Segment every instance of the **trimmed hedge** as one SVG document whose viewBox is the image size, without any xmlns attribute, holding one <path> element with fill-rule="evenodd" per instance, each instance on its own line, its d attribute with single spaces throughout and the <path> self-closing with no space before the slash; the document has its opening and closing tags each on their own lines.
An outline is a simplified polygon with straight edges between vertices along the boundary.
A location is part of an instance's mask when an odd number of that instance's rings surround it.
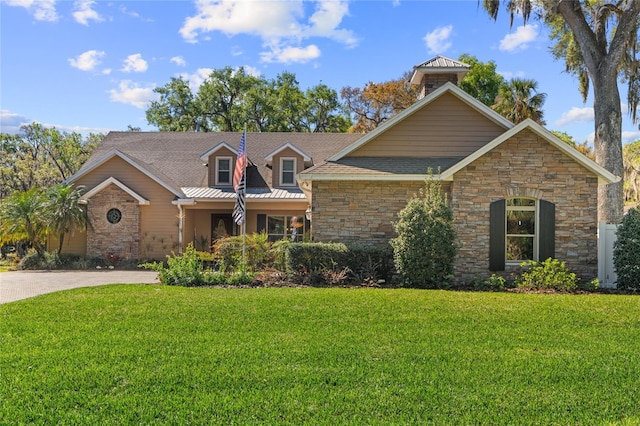
<svg viewBox="0 0 640 426">
<path fill-rule="evenodd" d="M 393 253 L 390 247 L 354 245 L 346 245 L 342 243 L 292 243 L 287 247 L 286 256 L 286 272 L 289 277 L 301 283 L 313 285 L 360 284 L 376 285 L 389 282 L 393 271 Z"/>
</svg>

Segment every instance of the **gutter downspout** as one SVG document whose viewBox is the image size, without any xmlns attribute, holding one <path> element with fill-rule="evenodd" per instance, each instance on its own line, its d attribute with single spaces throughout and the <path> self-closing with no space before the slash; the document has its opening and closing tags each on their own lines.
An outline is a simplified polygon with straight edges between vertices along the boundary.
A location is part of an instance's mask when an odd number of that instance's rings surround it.
<svg viewBox="0 0 640 426">
<path fill-rule="evenodd" d="M 171 202 L 178 207 L 178 216 L 179 220 L 178 225 L 178 244 L 179 246 L 178 251 L 181 255 L 183 251 L 183 236 L 184 218 L 184 214 L 182 206 L 185 205 L 194 205 L 198 203 L 192 199 L 178 199 Z"/>
<path fill-rule="evenodd" d="M 179 216 L 178 233 L 178 242 L 179 246 L 178 250 L 179 254 L 182 254 L 183 248 L 183 227 L 184 217 L 183 215 L 182 204 L 177 204 L 179 213 L 178 218 Z"/>
</svg>

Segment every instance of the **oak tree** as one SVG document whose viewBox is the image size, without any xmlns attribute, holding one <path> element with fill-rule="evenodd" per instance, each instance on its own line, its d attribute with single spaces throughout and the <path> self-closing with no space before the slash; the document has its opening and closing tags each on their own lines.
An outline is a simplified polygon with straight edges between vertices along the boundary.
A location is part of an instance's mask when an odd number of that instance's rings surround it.
<svg viewBox="0 0 640 426">
<path fill-rule="evenodd" d="M 595 148 L 596 162 L 617 176 L 623 177 L 622 136 L 622 116 L 618 80 L 627 83 L 627 99 L 632 120 L 637 121 L 637 107 L 640 100 L 640 72 L 637 46 L 640 8 L 640 0 L 621 0 L 611 3 L 587 0 L 503 0 L 510 15 L 512 24 L 515 16 L 522 16 L 526 24 L 533 13 L 551 29 L 551 36 L 553 43 L 552 52 L 555 58 L 564 60 L 567 71 L 578 77 L 580 91 L 585 101 L 591 86 L 594 99 Z M 598 219 L 611 223 L 619 223 L 623 215 L 623 182 L 601 185 L 598 190 Z M 501 3 L 500 0 L 483 0 L 483 8 L 496 20 Z"/>
</svg>

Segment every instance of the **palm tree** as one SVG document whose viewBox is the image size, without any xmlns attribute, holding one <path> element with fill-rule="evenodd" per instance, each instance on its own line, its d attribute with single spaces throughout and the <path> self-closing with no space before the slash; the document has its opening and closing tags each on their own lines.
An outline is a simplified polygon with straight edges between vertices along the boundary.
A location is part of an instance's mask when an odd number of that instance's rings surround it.
<svg viewBox="0 0 640 426">
<path fill-rule="evenodd" d="M 51 188 L 47 193 L 47 200 L 46 204 L 48 221 L 48 229 L 58 237 L 59 246 L 58 249 L 58 255 L 62 250 L 65 234 L 69 233 L 74 225 L 79 231 L 84 231 L 88 224 L 88 218 L 86 210 L 81 203 L 81 198 L 84 191 L 84 187 L 73 188 L 73 186 L 62 184 Z"/>
<path fill-rule="evenodd" d="M 531 79 L 522 79 L 514 78 L 499 88 L 494 105 L 492 107 L 495 111 L 511 121 L 517 124 L 529 118 L 544 126 L 542 107 L 546 99 L 546 93 L 538 93 L 536 81 Z"/>
<path fill-rule="evenodd" d="M 6 237 L 10 237 L 15 240 L 19 240 L 26 239 L 29 244 L 33 247 L 40 256 L 44 255 L 44 247 L 43 242 L 46 235 L 47 225 L 47 220 L 44 214 L 45 200 L 41 191 L 39 188 L 33 188 L 25 192 L 16 192 L 3 200 L 0 204 L 0 230 Z"/>
</svg>

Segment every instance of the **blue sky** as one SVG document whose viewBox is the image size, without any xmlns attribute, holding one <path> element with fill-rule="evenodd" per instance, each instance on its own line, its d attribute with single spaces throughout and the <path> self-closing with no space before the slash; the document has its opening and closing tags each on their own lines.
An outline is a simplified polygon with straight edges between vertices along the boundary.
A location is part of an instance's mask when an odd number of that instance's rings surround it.
<svg viewBox="0 0 640 426">
<path fill-rule="evenodd" d="M 364 0 L 340 0 L 318 1 L 284 0 L 110 1 L 0 0 L 0 132 L 17 133 L 20 125 L 34 121 L 63 130 L 84 133 L 127 129 L 128 125 L 156 131 L 145 120 L 145 107 L 154 97 L 153 88 L 162 86 L 175 76 L 185 76 L 195 88 L 212 69 L 241 66 L 270 80 L 283 71 L 294 72 L 303 90 L 322 82 L 339 92 L 343 86 L 361 87 L 369 81 L 380 82 L 398 78 L 414 66 L 436 55 L 458 58 L 462 53 L 469 53 L 484 61 L 495 60 L 499 72 L 508 78 L 518 77 L 535 79 L 547 97 L 544 110 L 548 129 L 568 132 L 579 142 L 593 139 L 592 98 L 583 104 L 575 78 L 565 73 L 563 63 L 551 59 L 546 29 L 534 20 L 525 26 L 518 19 L 510 29 L 508 16 L 502 9 L 498 21 L 491 21 L 475 0 L 446 1 Z M 640 139 L 638 126 L 632 124 L 626 113 L 625 92 L 621 85 L 624 117 L 623 142 Z"/>
</svg>

